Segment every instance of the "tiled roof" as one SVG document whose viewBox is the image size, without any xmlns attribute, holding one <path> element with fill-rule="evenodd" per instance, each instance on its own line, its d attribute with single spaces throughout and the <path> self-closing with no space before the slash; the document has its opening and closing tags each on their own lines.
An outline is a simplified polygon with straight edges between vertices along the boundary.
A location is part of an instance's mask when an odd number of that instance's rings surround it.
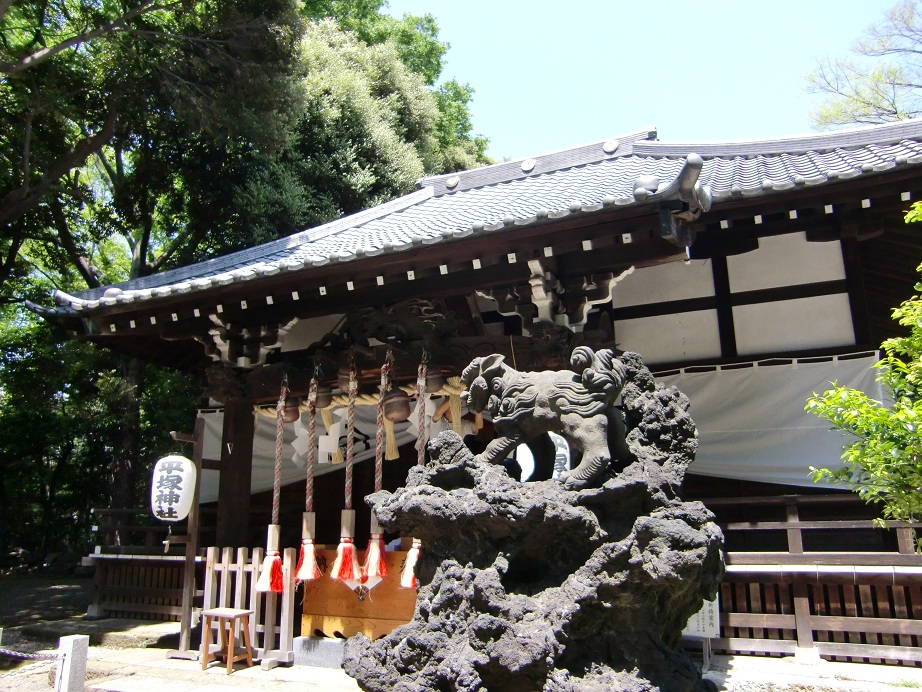
<svg viewBox="0 0 922 692">
<path fill-rule="evenodd" d="M 787 138 L 723 143 L 672 143 L 655 141 L 656 131 L 649 129 L 575 148 L 458 173 L 420 179 L 420 190 L 382 205 L 276 241 L 194 265 L 71 296 L 57 292 L 55 301 L 66 308 L 91 311 L 98 306 L 141 302 L 285 272 L 295 272 L 336 262 L 344 262 L 464 237 L 480 230 L 510 232 L 541 219 L 590 214 L 602 209 L 654 203 L 678 197 L 706 210 L 711 204 L 738 197 L 752 197 L 795 188 L 821 185 L 844 179 L 922 163 L 922 119 L 872 127 Z"/>
</svg>

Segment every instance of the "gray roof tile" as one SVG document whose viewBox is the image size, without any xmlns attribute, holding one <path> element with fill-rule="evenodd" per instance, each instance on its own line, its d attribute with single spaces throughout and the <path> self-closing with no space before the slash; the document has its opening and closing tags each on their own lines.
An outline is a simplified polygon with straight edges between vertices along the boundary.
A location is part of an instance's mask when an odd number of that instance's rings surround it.
<svg viewBox="0 0 922 692">
<path fill-rule="evenodd" d="M 698 182 L 708 187 L 714 201 L 763 195 L 800 186 L 818 185 L 922 162 L 922 119 L 872 127 L 778 139 L 722 143 L 671 143 L 655 141 L 656 131 L 649 129 L 561 151 L 517 160 L 463 172 L 420 179 L 421 189 L 398 199 L 270 243 L 186 267 L 72 296 L 56 293 L 57 303 L 77 310 L 94 310 L 104 295 L 111 302 L 143 302 L 179 292 L 196 291 L 283 272 L 308 271 L 312 267 L 405 250 L 470 235 L 475 230 L 505 234 L 540 218 L 561 218 L 574 214 L 589 214 L 606 207 L 654 203 L 675 192 L 673 186 L 690 156 L 702 164 Z"/>
</svg>

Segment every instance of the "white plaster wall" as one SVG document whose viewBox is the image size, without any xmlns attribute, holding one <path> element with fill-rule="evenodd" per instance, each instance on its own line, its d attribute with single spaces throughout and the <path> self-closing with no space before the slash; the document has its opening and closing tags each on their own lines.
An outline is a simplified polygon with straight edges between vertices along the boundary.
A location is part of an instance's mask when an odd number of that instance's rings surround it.
<svg viewBox="0 0 922 692">
<path fill-rule="evenodd" d="M 841 279 L 846 278 L 840 242 L 807 242 L 805 232 L 785 235 L 764 237 L 759 240 L 759 250 L 727 257 L 731 292 L 738 292 Z"/>
<path fill-rule="evenodd" d="M 733 307 L 737 351 L 740 356 L 786 351 L 854 345 L 854 334 L 849 303 L 847 293 L 792 300 Z"/>
<path fill-rule="evenodd" d="M 710 262 L 706 260 L 696 260 L 687 263 L 678 261 L 655 266 L 640 268 L 622 279 L 612 291 L 614 308 L 655 303 L 701 297 L 714 296 L 713 280 Z"/>
<path fill-rule="evenodd" d="M 619 349 L 634 351 L 640 354 L 648 364 L 695 360 L 720 357 L 720 345 L 716 310 L 707 310 L 618 321 L 615 324 L 615 339 Z"/>
</svg>

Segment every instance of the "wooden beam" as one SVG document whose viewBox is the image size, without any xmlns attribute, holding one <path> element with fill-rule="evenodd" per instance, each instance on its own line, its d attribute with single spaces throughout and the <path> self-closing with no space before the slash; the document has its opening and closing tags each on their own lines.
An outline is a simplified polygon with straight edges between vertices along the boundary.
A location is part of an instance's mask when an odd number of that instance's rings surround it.
<svg viewBox="0 0 922 692">
<path fill-rule="evenodd" d="M 734 358 L 738 355 L 735 337 L 735 327 L 733 315 L 733 296 L 731 291 L 727 258 L 723 257 L 714 257 L 711 261 L 712 273 L 716 302 L 719 336 L 722 358 Z"/>
<path fill-rule="evenodd" d="M 846 278 L 846 283 L 855 341 L 856 344 L 872 344 L 872 336 L 868 303 L 868 298 L 865 286 L 858 238 L 852 235 L 842 239 L 841 244 L 842 254 Z"/>
</svg>

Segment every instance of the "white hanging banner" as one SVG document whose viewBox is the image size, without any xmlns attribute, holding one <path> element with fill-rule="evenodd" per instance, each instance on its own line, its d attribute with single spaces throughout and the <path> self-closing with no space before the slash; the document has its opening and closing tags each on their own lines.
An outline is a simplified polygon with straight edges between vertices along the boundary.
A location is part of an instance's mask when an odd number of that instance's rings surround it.
<svg viewBox="0 0 922 692">
<path fill-rule="evenodd" d="M 155 517 L 164 521 L 173 522 L 185 519 L 190 512 L 193 504 L 196 475 L 195 464 L 188 458 L 176 455 L 170 455 L 157 461 L 153 470 L 151 488 L 151 510 Z"/>
</svg>

